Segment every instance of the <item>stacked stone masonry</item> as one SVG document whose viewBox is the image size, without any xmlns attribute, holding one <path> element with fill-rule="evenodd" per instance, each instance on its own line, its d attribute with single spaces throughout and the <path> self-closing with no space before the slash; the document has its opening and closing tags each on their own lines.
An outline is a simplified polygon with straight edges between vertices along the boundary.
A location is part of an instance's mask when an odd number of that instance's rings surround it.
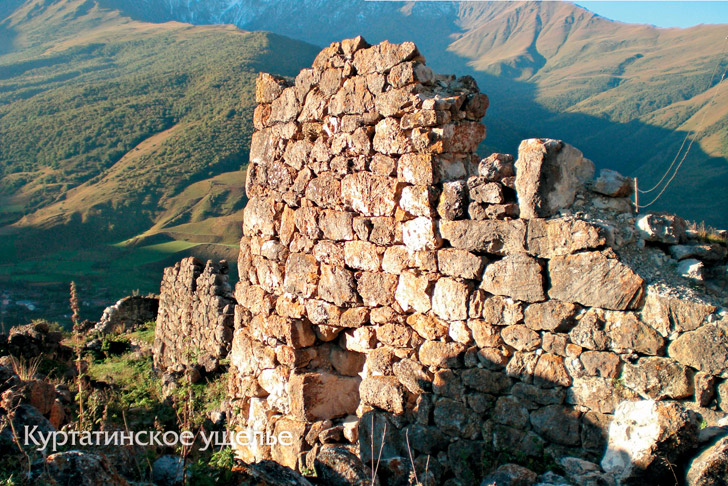
<svg viewBox="0 0 728 486">
<path fill-rule="evenodd" d="M 227 357 L 232 341 L 234 309 L 235 302 L 228 279 L 228 264 L 224 261 L 217 263 L 209 261 L 205 264 L 196 258 L 190 256 L 173 266 L 165 269 L 161 287 L 153 352 L 155 368 L 165 372 L 178 373 L 189 367 L 197 367 L 199 371 L 210 372 L 217 370 L 221 360 Z"/>
<path fill-rule="evenodd" d="M 95 325 L 94 330 L 102 334 L 121 333 L 131 331 L 151 321 L 156 321 L 159 304 L 159 298 L 151 296 L 127 296 L 105 309 L 98 324 Z"/>
<path fill-rule="evenodd" d="M 406 484 L 412 462 L 425 484 L 479 484 L 490 460 L 503 454 L 537 462 L 547 457 L 568 458 L 587 484 L 614 484 L 614 479 L 673 477 L 667 461 L 684 461 L 685 444 L 696 440 L 697 422 L 690 407 L 717 421 L 728 408 L 728 321 L 709 301 L 677 299 L 649 284 L 616 254 L 626 238 L 612 225 L 582 217 L 587 206 L 631 218 L 630 180 L 605 170 L 594 182 L 594 165 L 576 149 L 558 140 L 524 140 L 516 157 L 497 153 L 482 159 L 474 152 L 486 135 L 481 120 L 489 104 L 472 78 L 435 75 L 412 43 L 368 45 L 361 37 L 328 46 L 292 81 L 263 73 L 257 79 L 255 115 L 246 188 L 249 201 L 244 212 L 230 367 L 230 396 L 235 412 L 232 428 L 292 434 L 294 445 L 236 445 L 237 454 L 248 463 L 270 459 L 299 471 L 324 470 L 336 454 L 355 454 L 368 466 L 381 449 L 380 481 L 384 484 Z M 610 434 L 635 415 L 652 418 L 660 438 L 676 423 L 684 424 L 678 444 L 626 453 Z M 165 298 L 165 286 L 187 296 L 196 278 L 177 267 L 165 273 L 159 323 L 178 312 Z M 599 462 L 613 477 L 585 467 L 575 457 Z M 201 333 L 205 326 L 186 327 Z"/>
</svg>

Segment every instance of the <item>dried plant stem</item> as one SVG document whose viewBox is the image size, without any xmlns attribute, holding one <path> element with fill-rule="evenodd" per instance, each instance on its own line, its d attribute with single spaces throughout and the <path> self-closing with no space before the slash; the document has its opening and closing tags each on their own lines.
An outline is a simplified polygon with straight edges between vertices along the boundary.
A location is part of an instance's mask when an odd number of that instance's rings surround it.
<svg viewBox="0 0 728 486">
<path fill-rule="evenodd" d="M 81 354 L 80 317 L 80 306 L 75 282 L 72 281 L 70 285 L 70 305 L 72 312 L 71 320 L 73 324 L 74 342 L 76 353 L 76 363 L 77 375 L 76 373 L 77 396 L 79 411 L 78 427 L 79 431 L 84 430 L 85 420 L 85 413 L 83 404 L 84 400 L 83 391 L 83 375 Z"/>
<path fill-rule="evenodd" d="M 419 480 L 417 476 L 416 467 L 413 457 L 408 435 L 409 435 L 409 429 L 405 429 L 405 436 L 406 440 L 407 450 L 412 467 L 412 469 L 414 476 L 415 484 L 419 484 Z"/>
</svg>

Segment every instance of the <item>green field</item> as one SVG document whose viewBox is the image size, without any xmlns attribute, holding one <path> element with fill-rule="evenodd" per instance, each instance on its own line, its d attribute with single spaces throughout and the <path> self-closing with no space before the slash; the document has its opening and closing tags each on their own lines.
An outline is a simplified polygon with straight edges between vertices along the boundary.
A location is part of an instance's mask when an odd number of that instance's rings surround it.
<svg viewBox="0 0 728 486">
<path fill-rule="evenodd" d="M 79 288 L 79 294 L 83 304 L 81 314 L 83 319 L 98 320 L 104 308 L 125 295 L 158 293 L 163 269 L 188 256 L 195 256 L 202 259 L 226 259 L 230 261 L 231 283 L 237 280 L 235 260 L 237 253 L 237 245 L 225 245 L 199 244 L 186 241 L 171 241 L 163 243 L 136 247 L 128 247 L 121 244 L 106 245 L 92 248 L 57 252 L 24 261 L 20 264 L 0 264 L 0 290 L 9 292 L 19 300 L 30 300 L 39 308 L 31 312 L 27 308 L 15 305 L 5 309 L 4 321 L 6 325 L 22 324 L 36 318 L 47 318 L 70 326 L 68 302 L 68 288 L 70 281 L 75 281 Z"/>
</svg>

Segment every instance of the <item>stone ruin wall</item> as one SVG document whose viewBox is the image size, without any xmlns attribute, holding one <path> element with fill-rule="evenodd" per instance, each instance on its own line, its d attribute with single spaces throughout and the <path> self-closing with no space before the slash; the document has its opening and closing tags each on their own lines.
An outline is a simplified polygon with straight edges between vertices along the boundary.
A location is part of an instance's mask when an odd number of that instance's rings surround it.
<svg viewBox="0 0 728 486">
<path fill-rule="evenodd" d="M 574 148 L 559 141 L 534 139 L 522 142 L 517 158 L 498 153 L 481 160 L 474 152 L 486 133 L 481 121 L 489 104 L 472 79 L 433 74 L 413 43 L 368 45 L 360 38 L 332 44 L 291 82 L 268 74 L 259 75 L 246 191 L 250 200 L 245 210 L 235 298 L 234 335 L 229 355 L 232 428 L 248 428 L 277 435 L 285 431 L 294 437 L 294 446 L 237 445 L 236 452 L 247 463 L 271 459 L 301 472 L 333 462 L 331 451 L 357 454 L 367 466 L 384 438 L 380 475 L 385 484 L 406 484 L 409 451 L 421 475 L 426 463 L 434 485 L 452 476 L 464 484 L 475 484 L 484 464 L 499 454 L 540 461 L 545 454 L 602 460 L 616 410 L 652 417 L 663 434 L 670 424 L 682 423 L 681 439 L 658 452 L 676 462 L 697 437 L 697 420 L 685 408 L 700 410 L 703 420 L 717 420 L 728 407 L 728 323 L 711 303 L 674 297 L 649 285 L 614 250 L 635 242 L 618 225 L 632 217 L 627 181 L 599 179 L 586 189 L 594 174 L 593 164 Z M 198 312 L 188 305 L 200 268 L 191 275 L 184 264 L 165 271 L 155 352 L 155 362 L 164 368 L 184 353 L 184 334 L 201 343 L 214 334 L 212 356 L 225 356 L 230 301 L 211 286 L 197 285 L 197 290 L 214 297 L 215 306 L 203 306 L 202 321 L 179 330 L 180 314 Z M 655 451 L 631 457 L 626 444 L 612 443 L 601 465 L 623 477 L 673 475 Z M 588 208 L 618 216 L 610 222 L 581 219 Z M 206 312 L 224 309 L 224 325 Z M 218 277 L 205 269 L 210 283 Z M 659 407 L 649 400 L 667 401 Z"/>
<path fill-rule="evenodd" d="M 153 346 L 154 368 L 165 372 L 178 373 L 190 366 L 198 367 L 200 371 L 211 372 L 217 370 L 221 360 L 227 357 L 232 342 L 234 308 L 235 302 L 228 279 L 228 263 L 223 261 L 218 263 L 209 261 L 205 264 L 197 258 L 190 257 L 179 262 L 173 267 L 166 268 L 161 285 L 159 306 Z"/>
<path fill-rule="evenodd" d="M 102 334 L 124 333 L 134 330 L 139 326 L 151 321 L 155 321 L 158 314 L 159 302 L 159 298 L 152 296 L 128 296 L 117 301 L 114 305 L 110 306 L 105 309 L 99 322 L 94 326 L 94 330 Z"/>
</svg>

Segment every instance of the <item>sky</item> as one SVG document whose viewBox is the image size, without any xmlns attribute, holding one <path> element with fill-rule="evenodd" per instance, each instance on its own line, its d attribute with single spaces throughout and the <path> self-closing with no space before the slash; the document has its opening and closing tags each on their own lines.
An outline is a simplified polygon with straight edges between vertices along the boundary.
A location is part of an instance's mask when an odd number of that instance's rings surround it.
<svg viewBox="0 0 728 486">
<path fill-rule="evenodd" d="M 600 1 L 580 1 L 576 0 L 575 3 L 599 15 L 615 20 L 631 23 L 643 23 L 655 25 L 659 27 L 688 27 L 704 23 L 714 23 L 728 24 L 728 1 L 612 1 L 608 0 Z M 728 36 L 728 25 L 726 34 Z"/>
</svg>

